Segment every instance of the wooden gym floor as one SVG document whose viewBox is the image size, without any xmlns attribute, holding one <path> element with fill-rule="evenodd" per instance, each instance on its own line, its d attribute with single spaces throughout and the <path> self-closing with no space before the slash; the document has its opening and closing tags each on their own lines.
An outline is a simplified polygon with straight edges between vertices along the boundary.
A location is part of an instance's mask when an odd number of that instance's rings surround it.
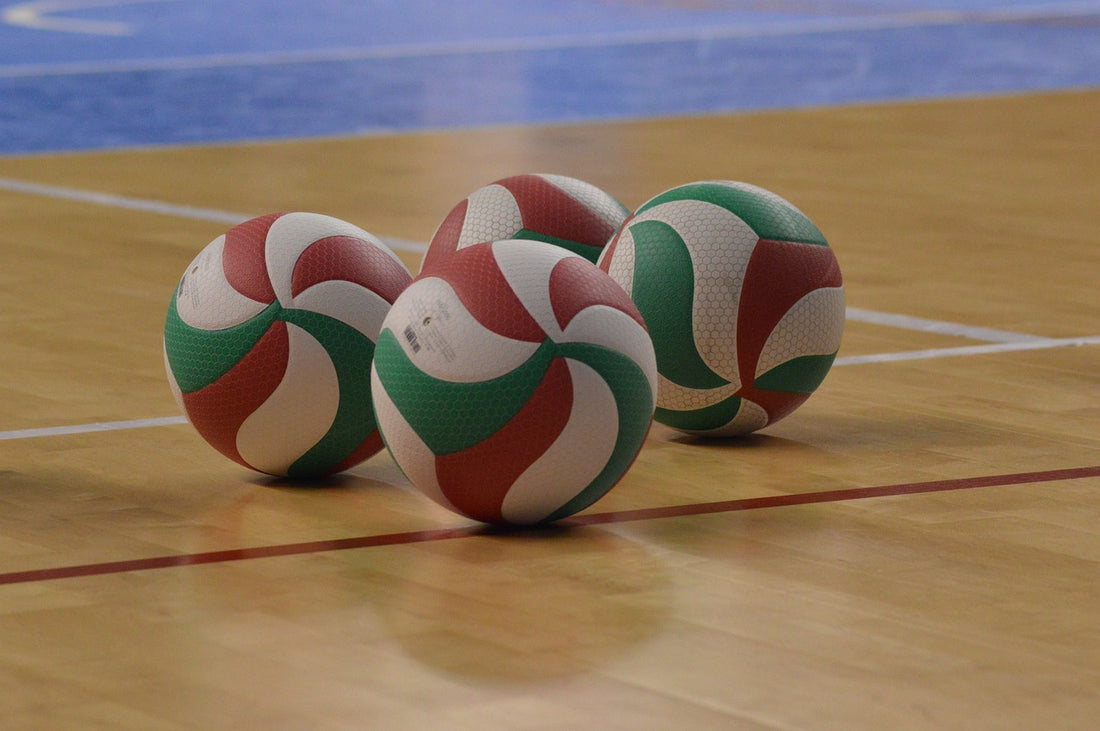
<svg viewBox="0 0 1100 731">
<path fill-rule="evenodd" d="M 4 728 L 403 728 L 1090 729 L 1100 714 L 1100 364 L 1098 91 L 1084 90 L 749 113 L 0 157 L 0 682 Z M 164 377 L 160 340 L 167 300 L 186 263 L 235 219 L 280 210 L 312 210 L 342 217 L 392 241 L 415 272 L 422 245 L 453 204 L 491 179 L 538 170 L 592 181 L 633 207 L 663 188 L 692 180 L 732 177 L 769 188 L 797 204 L 827 234 L 841 263 L 851 312 L 839 360 L 818 392 L 793 416 L 745 440 L 699 442 L 656 425 L 631 472 L 607 497 L 562 527 L 514 535 L 482 530 L 420 497 L 384 453 L 323 485 L 296 485 L 251 474 L 215 453 L 179 418 Z"/>
<path fill-rule="evenodd" d="M 114 204 L 11 192 L 3 194 L 2 413 L 0 492 L 0 697 L 12 726 L 149 728 L 422 726 L 851 728 L 954 727 L 1087 728 L 1099 717 L 1100 385 L 1097 306 L 1095 91 L 782 113 L 2 159 L 2 177 L 118 197 Z M 552 170 L 591 180 L 633 205 L 670 184 L 727 175 L 733 159 L 739 175 L 795 200 L 828 234 L 842 264 L 851 307 L 958 324 L 931 332 L 920 322 L 849 322 L 839 364 L 802 410 L 757 436 L 734 442 L 696 442 L 656 426 L 631 473 L 589 513 L 592 523 L 529 535 L 482 534 L 412 491 L 385 453 L 320 488 L 256 478 L 213 452 L 185 424 L 33 436 L 19 430 L 169 416 L 176 411 L 164 379 L 159 340 L 167 298 L 186 263 L 227 225 L 121 207 L 136 196 L 174 204 L 255 213 L 295 208 L 328 212 L 387 235 L 423 242 L 453 202 L 485 182 L 521 170 Z"/>
</svg>

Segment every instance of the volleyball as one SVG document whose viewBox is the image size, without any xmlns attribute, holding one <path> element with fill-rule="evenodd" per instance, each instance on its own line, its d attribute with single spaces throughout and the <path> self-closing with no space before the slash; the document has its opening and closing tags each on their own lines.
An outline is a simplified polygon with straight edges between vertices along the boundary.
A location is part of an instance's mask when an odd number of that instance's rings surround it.
<svg viewBox="0 0 1100 731">
<path fill-rule="evenodd" d="M 420 271 L 426 271 L 459 249 L 478 243 L 512 239 L 536 240 L 559 246 L 595 262 L 603 248 L 629 213 L 629 209 L 603 190 L 587 182 L 566 176 L 547 174 L 525 174 L 505 178 L 478 189 L 454 207 L 434 233 Z"/>
<path fill-rule="evenodd" d="M 212 447 L 231 459 L 258 472 L 298 478 L 314 477 L 346 470 L 382 449 L 371 404 L 369 370 L 381 324 L 396 297 L 412 279 L 408 269 L 385 244 L 368 232 L 339 219 L 315 213 L 297 212 L 257 217 L 236 226 L 209 243 L 188 266 L 171 299 L 163 339 L 167 375 L 173 395 L 191 424 Z"/>
<path fill-rule="evenodd" d="M 584 509 L 611 490 L 632 464 L 648 432 L 656 402 L 657 372 L 653 347 L 638 310 L 618 285 L 584 257 L 541 242 L 507 240 L 464 247 L 428 273 L 423 273 L 400 295 L 383 322 L 372 368 L 372 391 L 380 430 L 393 457 L 410 481 L 430 498 L 457 513 L 486 523 L 523 525 L 554 521 Z"/>
<path fill-rule="evenodd" d="M 825 378 L 839 349 L 845 318 L 845 299 L 840 267 L 823 234 L 800 210 L 774 193 L 743 182 L 704 181 L 674 187 L 647 201 L 628 218 L 599 259 L 599 266 L 624 288 L 641 311 L 653 339 L 660 376 L 656 420 L 685 433 L 730 437 L 755 431 L 786 417 L 808 399 Z"/>
</svg>

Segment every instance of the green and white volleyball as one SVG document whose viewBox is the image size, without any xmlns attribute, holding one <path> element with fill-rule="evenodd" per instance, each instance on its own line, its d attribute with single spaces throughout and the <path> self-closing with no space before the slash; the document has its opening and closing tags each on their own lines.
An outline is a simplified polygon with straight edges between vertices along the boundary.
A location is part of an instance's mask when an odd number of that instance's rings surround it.
<svg viewBox="0 0 1100 731">
<path fill-rule="evenodd" d="M 808 399 L 825 378 L 839 349 L 845 318 L 845 299 L 840 267 L 822 232 L 797 207 L 770 191 L 741 181 L 701 181 L 671 188 L 644 203 L 623 224 L 597 263 L 630 295 L 645 319 L 654 343 L 660 378 L 656 420 L 683 432 L 713 436 L 731 436 L 753 432 L 786 417 Z"/>
</svg>

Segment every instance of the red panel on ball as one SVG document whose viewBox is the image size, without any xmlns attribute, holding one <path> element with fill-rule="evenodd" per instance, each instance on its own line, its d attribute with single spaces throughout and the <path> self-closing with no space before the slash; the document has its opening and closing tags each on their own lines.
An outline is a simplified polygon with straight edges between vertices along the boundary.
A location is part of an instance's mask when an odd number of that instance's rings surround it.
<svg viewBox="0 0 1100 731">
<path fill-rule="evenodd" d="M 294 266 L 291 283 L 292 297 L 322 281 L 340 280 L 353 282 L 373 291 L 391 304 L 412 279 L 407 271 L 385 252 L 357 238 L 348 236 L 331 236 L 315 242 L 303 251 Z"/>
<path fill-rule="evenodd" d="M 275 294 L 267 271 L 266 260 L 266 238 L 271 226 L 282 214 L 270 214 L 255 218 L 232 228 L 226 232 L 223 254 L 223 267 L 227 280 L 232 287 L 243 295 L 259 302 L 270 303 L 275 300 Z"/>
<path fill-rule="evenodd" d="M 624 312 L 632 317 L 644 328 L 645 322 L 631 299 L 617 283 L 588 261 L 578 257 L 570 257 L 561 260 L 553 268 L 549 281 L 550 298 L 558 324 L 563 330 L 578 312 L 593 305 L 605 305 Z"/>
<path fill-rule="evenodd" d="M 236 435 L 241 425 L 271 394 L 283 379 L 289 356 L 289 339 L 285 323 L 276 320 L 249 352 L 216 381 L 195 392 L 182 394 L 183 404 L 189 419 L 199 433 L 218 451 L 242 465 L 252 468 L 241 456 L 236 446 Z"/>
<path fill-rule="evenodd" d="M 469 205 L 469 199 L 464 199 L 450 211 L 433 236 L 432 240 L 421 266 L 421 271 L 426 271 L 433 266 L 449 257 L 456 249 L 466 217 Z"/>
<path fill-rule="evenodd" d="M 622 232 L 627 230 L 632 217 L 628 216 L 618 231 L 605 247 L 597 263 L 600 269 L 606 272 L 610 272 L 611 263 L 614 258 L 618 243 L 622 235 Z"/>
<path fill-rule="evenodd" d="M 760 240 L 754 249 L 746 271 L 739 305 L 737 329 L 737 347 L 741 382 L 749 385 L 755 380 L 755 369 L 766 341 L 777 324 L 792 306 L 812 291 L 824 287 L 842 287 L 841 272 L 833 251 L 829 247 L 782 241 Z"/>
<path fill-rule="evenodd" d="M 747 268 L 739 306 L 737 337 L 739 372 L 743 386 L 736 394 L 764 408 L 771 424 L 790 414 L 809 398 L 809 394 L 764 391 L 754 388 L 756 366 L 767 339 L 778 323 L 794 304 L 817 288 L 842 286 L 841 272 L 833 251 L 829 247 L 782 241 L 760 240 L 755 248 Z"/>
<path fill-rule="evenodd" d="M 485 243 L 464 248 L 455 253 L 437 273 L 452 286 L 463 305 L 483 326 L 496 333 L 517 340 L 532 342 L 542 342 L 546 337 L 545 333 L 515 294 L 498 266 L 491 244 Z"/>
<path fill-rule="evenodd" d="M 807 400 L 811 394 L 759 390 L 750 384 L 744 386 L 737 392 L 737 396 L 757 404 L 767 413 L 769 425 L 792 413 Z"/>
<path fill-rule="evenodd" d="M 378 430 L 374 429 L 366 439 L 343 460 L 332 467 L 329 473 L 334 474 L 344 471 L 356 465 L 377 453 L 385 446 Z"/>
<path fill-rule="evenodd" d="M 520 175 L 501 180 L 496 183 L 509 190 L 518 203 L 525 229 L 543 234 L 596 247 L 603 247 L 615 231 L 616 226 L 606 221 L 588 207 L 542 177 L 535 175 Z"/>
<path fill-rule="evenodd" d="M 505 522 L 501 512 L 502 501 L 517 478 L 533 464 L 554 442 L 565 427 L 572 409 L 572 382 L 567 363 L 562 359 L 553 359 L 543 378 L 523 407 L 504 427 L 483 442 L 462 451 L 436 458 L 436 474 L 440 488 L 449 501 L 465 515 L 484 522 L 495 523 Z"/>
</svg>

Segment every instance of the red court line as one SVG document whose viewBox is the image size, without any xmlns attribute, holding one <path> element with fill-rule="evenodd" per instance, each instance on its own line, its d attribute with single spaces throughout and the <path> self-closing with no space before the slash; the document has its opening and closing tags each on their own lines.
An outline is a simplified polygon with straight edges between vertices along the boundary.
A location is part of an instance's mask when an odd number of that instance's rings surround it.
<svg viewBox="0 0 1100 731">
<path fill-rule="evenodd" d="M 1078 479 L 1100 476 L 1100 466 L 1078 468 L 920 482 L 861 488 L 855 488 L 799 494 L 791 494 L 745 499 L 574 516 L 559 522 L 564 525 L 590 525 L 757 509 L 870 498 L 988 487 Z"/>
<path fill-rule="evenodd" d="M 647 520 L 861 499 L 1066 480 L 1100 477 L 1100 465 L 1088 467 L 954 479 L 753 498 L 579 515 L 560 521 L 561 526 L 582 526 Z M 426 530 L 310 542 L 157 557 L 4 573 L 0 575 L 0 585 L 32 582 L 242 560 L 454 539 L 486 534 L 487 529 L 479 524 L 460 527 Z"/>
</svg>

